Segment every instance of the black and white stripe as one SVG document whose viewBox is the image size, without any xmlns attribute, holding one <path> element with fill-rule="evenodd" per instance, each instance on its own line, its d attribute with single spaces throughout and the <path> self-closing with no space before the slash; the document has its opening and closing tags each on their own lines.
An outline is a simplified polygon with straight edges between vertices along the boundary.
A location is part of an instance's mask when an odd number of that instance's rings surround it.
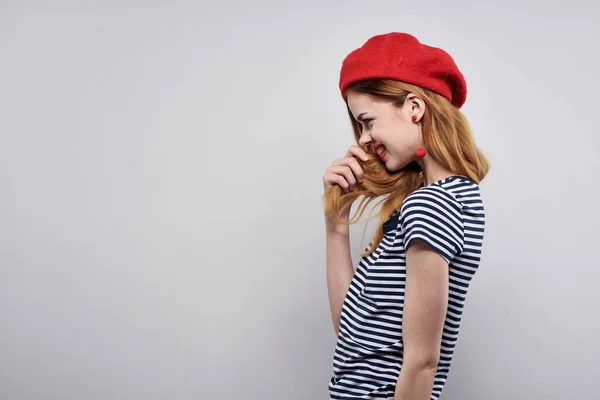
<svg viewBox="0 0 600 400">
<path fill-rule="evenodd" d="M 401 369 L 403 352 L 402 329 L 402 318 L 406 272 L 406 249 L 411 240 L 420 239 L 426 241 L 430 246 L 449 262 L 449 299 L 441 346 L 441 356 L 430 399 L 438 399 L 446 381 L 459 332 L 463 308 L 469 284 L 479 265 L 485 225 L 485 211 L 478 185 L 467 178 L 452 176 L 419 189 L 406 198 L 399 213 L 392 216 L 384 225 L 384 238 L 374 253 L 360 260 L 346 296 L 342 310 L 338 339 L 333 359 L 333 376 L 329 383 L 330 399 L 393 399 L 395 386 Z"/>
</svg>

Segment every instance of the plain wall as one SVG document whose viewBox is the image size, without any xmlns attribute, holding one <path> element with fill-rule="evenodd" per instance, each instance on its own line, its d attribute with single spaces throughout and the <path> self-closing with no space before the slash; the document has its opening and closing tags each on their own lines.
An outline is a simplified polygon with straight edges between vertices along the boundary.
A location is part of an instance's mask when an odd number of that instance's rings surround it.
<svg viewBox="0 0 600 400">
<path fill-rule="evenodd" d="M 342 58 L 373 35 L 393 31 L 408 31 L 424 42 L 448 50 L 467 78 L 469 93 L 464 112 L 493 168 L 482 185 L 488 220 L 482 264 L 471 286 L 454 362 L 443 395 L 443 400 L 598 399 L 600 316 L 599 212 L 598 101 L 600 90 L 600 6 L 594 1 L 415 2 L 385 1 L 292 2 L 44 1 L 0 1 L 0 399 L 43 399 L 326 399 L 335 341 L 326 293 L 324 228 L 321 202 L 323 173 L 333 159 L 342 157 L 354 139 L 337 85 Z M 361 224 L 352 228 L 355 261 L 374 230 L 371 224 L 363 241 Z"/>
</svg>

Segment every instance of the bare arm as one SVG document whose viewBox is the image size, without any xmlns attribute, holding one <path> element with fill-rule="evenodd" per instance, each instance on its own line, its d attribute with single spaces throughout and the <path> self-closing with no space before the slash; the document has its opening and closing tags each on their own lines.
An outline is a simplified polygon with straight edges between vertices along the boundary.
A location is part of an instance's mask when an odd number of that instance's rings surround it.
<svg viewBox="0 0 600 400">
<path fill-rule="evenodd" d="M 340 317 L 343 303 L 348 289 L 354 273 L 352 263 L 350 250 L 349 231 L 348 226 L 340 225 L 334 225 L 331 221 L 326 221 L 326 259 L 327 283 L 331 315 L 336 336 L 339 332 Z"/>
<path fill-rule="evenodd" d="M 403 319 L 404 360 L 395 391 L 395 400 L 429 400 L 432 390 L 436 371 L 440 356 L 440 349 L 443 330 L 448 301 L 448 262 L 424 242 L 416 239 L 408 248 L 406 261 L 407 269 Z"/>
<path fill-rule="evenodd" d="M 344 300 L 354 274 L 351 257 L 349 235 L 349 225 L 336 224 L 326 216 L 326 259 L 327 283 L 331 315 L 336 336 L 339 332 L 340 318 Z M 335 184 L 347 192 L 355 189 L 357 182 L 363 182 L 363 172 L 355 157 L 358 157 L 365 161 L 369 160 L 366 152 L 357 146 L 351 146 L 344 158 L 336 160 L 329 167 L 323 177 L 324 189 L 327 193 Z M 349 218 L 350 210 L 343 216 L 346 223 Z"/>
</svg>

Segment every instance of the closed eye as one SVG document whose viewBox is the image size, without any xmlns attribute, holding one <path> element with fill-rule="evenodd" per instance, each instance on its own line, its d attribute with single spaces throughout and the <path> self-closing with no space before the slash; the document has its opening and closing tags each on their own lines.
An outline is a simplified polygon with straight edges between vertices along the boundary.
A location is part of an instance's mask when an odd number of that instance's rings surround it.
<svg viewBox="0 0 600 400">
<path fill-rule="evenodd" d="M 365 125 L 366 129 L 370 129 L 372 125 L 372 123 L 370 123 L 374 120 L 371 118 L 369 119 L 364 119 L 363 121 Z"/>
</svg>

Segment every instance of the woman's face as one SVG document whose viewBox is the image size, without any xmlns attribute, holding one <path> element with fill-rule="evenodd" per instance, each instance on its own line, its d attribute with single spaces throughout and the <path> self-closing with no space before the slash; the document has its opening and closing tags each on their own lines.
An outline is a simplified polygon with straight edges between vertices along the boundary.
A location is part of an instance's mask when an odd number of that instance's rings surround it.
<svg viewBox="0 0 600 400">
<path fill-rule="evenodd" d="M 409 94 L 403 106 L 400 109 L 387 100 L 382 100 L 366 94 L 349 92 L 347 98 L 348 105 L 353 116 L 362 127 L 362 133 L 359 142 L 361 146 L 371 143 L 387 169 L 392 172 L 402 169 L 417 158 L 415 153 L 418 148 L 423 146 L 420 124 L 412 121 L 412 114 L 417 114 L 417 121 L 421 120 L 424 110 L 424 103 L 417 95 Z"/>
</svg>

